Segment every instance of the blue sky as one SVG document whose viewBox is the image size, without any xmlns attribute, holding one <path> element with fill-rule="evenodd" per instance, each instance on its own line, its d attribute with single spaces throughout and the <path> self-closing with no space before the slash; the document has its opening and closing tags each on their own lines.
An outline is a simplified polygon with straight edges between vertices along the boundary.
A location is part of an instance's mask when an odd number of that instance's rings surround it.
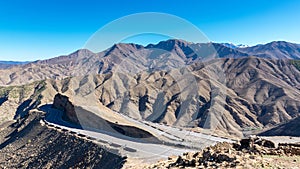
<svg viewBox="0 0 300 169">
<path fill-rule="evenodd" d="M 97 1 L 87 0 L 83 1 L 67 0 L 9 0 L 0 1 L 0 60 L 31 60 L 44 59 L 70 53 L 84 46 L 87 40 L 100 28 L 114 20 L 127 15 L 143 12 L 159 12 L 166 13 L 177 16 L 186 20 L 198 27 L 211 41 L 218 42 L 231 42 L 237 44 L 245 44 L 252 45 L 260 43 L 265 43 L 276 40 L 283 40 L 298 43 L 300 43 L 300 0 L 248 0 L 240 1 L 236 0 L 218 1 L 189 0 L 184 1 L 174 0 L 170 1 L 166 0 L 123 0 Z M 132 38 L 125 42 L 153 43 L 167 37 L 161 36 L 156 36 L 142 39 Z M 130 27 L 118 31 L 127 31 Z"/>
</svg>

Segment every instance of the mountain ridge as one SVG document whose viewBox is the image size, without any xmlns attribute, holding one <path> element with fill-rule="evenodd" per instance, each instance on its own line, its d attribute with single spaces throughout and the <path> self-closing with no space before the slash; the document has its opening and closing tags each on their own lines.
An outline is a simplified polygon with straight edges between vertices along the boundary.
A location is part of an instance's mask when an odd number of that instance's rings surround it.
<svg viewBox="0 0 300 169">
<path fill-rule="evenodd" d="M 155 44 L 142 45 L 134 43 L 119 43 L 115 44 L 111 47 L 100 52 L 96 52 L 96 53 L 87 49 L 79 49 L 69 54 L 59 56 L 47 59 L 41 60 L 21 62 L 17 61 L 0 61 L 0 64 L 11 64 L 15 65 L 31 63 L 55 63 L 54 61 L 59 59 L 63 60 L 67 58 L 74 57 L 80 53 L 85 53 L 98 54 L 112 50 L 115 48 L 120 48 L 128 46 L 135 46 L 135 48 L 139 49 L 143 48 L 147 49 L 152 48 L 161 48 L 165 50 L 171 51 L 171 49 L 161 47 L 163 46 L 161 45 L 170 44 L 182 46 L 195 45 L 214 44 L 212 45 L 218 46 L 222 45 L 228 48 L 233 49 L 240 50 L 241 52 L 245 52 L 245 54 L 247 54 L 246 50 L 247 51 L 253 48 L 261 47 L 266 46 L 273 46 L 277 44 L 279 44 L 276 46 L 287 45 L 298 46 L 300 49 L 300 44 L 288 42 L 286 41 L 274 41 L 264 44 L 259 44 L 251 46 L 241 44 L 239 45 L 235 45 L 231 43 L 220 43 L 216 42 L 198 43 L 189 42 L 184 40 L 178 39 L 168 39 L 170 40 L 161 41 Z M 256 54 L 254 53 L 253 55 L 249 54 L 247 55 L 250 56 L 254 56 L 258 55 L 257 57 L 264 57 L 260 54 Z M 299 59 L 300 57 L 295 57 L 293 58 L 289 58 L 292 59 Z"/>
</svg>

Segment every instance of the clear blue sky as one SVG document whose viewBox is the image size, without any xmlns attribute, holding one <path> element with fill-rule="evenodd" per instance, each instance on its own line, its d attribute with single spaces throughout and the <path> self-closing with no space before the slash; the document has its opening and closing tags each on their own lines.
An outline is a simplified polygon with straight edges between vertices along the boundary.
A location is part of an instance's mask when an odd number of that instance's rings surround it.
<svg viewBox="0 0 300 169">
<path fill-rule="evenodd" d="M 211 41 L 220 42 L 232 42 L 236 44 L 245 44 L 252 45 L 260 43 L 265 43 L 276 40 L 283 40 L 298 43 L 300 43 L 300 0 L 246 0 L 242 1 L 238 0 L 222 0 L 216 1 L 192 0 L 188 1 L 176 0 L 121 0 L 97 1 L 87 0 L 83 1 L 67 0 L 4 0 L 0 2 L 0 60 L 32 60 L 43 59 L 69 53 L 83 47 L 85 43 L 91 35 L 104 25 L 116 19 L 130 14 L 142 12 L 161 12 L 175 15 L 187 20 L 197 26 Z"/>
</svg>

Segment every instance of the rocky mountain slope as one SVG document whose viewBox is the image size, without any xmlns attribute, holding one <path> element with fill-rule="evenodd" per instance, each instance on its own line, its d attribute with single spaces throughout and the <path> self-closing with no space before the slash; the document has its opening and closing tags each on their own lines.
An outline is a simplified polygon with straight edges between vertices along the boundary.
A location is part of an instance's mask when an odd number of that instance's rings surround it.
<svg viewBox="0 0 300 169">
<path fill-rule="evenodd" d="M 86 77 L 77 90 L 87 92 L 88 88 L 96 88 L 91 92 L 95 95 L 91 98 L 88 96 L 79 96 L 89 100 L 98 100 L 104 105 L 116 111 L 135 118 L 174 125 L 189 127 L 193 127 L 197 126 L 206 128 L 217 129 L 231 133 L 240 133 L 241 130 L 254 129 L 265 127 L 271 127 L 277 124 L 288 121 L 299 116 L 300 103 L 299 100 L 299 71 L 294 67 L 288 61 L 253 58 L 245 58 L 241 59 L 222 59 L 211 64 L 221 66 L 224 70 L 226 83 L 224 84 L 217 80 L 206 78 L 210 76 L 219 78 L 220 74 L 213 74 L 212 69 L 208 67 L 194 66 L 191 73 L 195 78 L 193 83 L 185 83 L 186 79 L 179 75 L 175 77 L 173 72 L 155 72 L 150 74 L 144 73 L 133 76 L 121 74 L 107 74 L 104 76 L 90 76 Z M 70 83 L 77 83 L 75 79 L 70 79 Z M 158 102 L 163 104 L 157 108 Z M 179 88 L 185 88 L 184 92 Z M 217 93 L 217 97 L 213 96 Z"/>
<path fill-rule="evenodd" d="M 250 57 L 251 58 L 231 59 L 223 59 L 215 60 L 209 64 L 190 65 L 190 71 L 178 73 L 176 69 L 168 71 L 155 71 L 151 73 L 144 72 L 132 75 L 119 72 L 95 75 L 91 75 L 68 78 L 61 80 L 48 80 L 23 86 L 11 87 L 3 87 L 1 113 L 6 114 L 9 107 L 11 109 L 9 119 L 20 117 L 31 109 L 47 103 L 52 103 L 56 93 L 62 93 L 70 97 L 74 102 L 78 106 L 94 107 L 100 105 L 105 106 L 115 111 L 134 118 L 171 125 L 189 127 L 198 127 L 221 131 L 241 137 L 243 130 L 261 129 L 267 127 L 271 127 L 281 123 L 287 122 L 295 118 L 299 117 L 300 103 L 299 80 L 300 71 L 287 60 L 273 60 Z M 216 78 L 222 77 L 226 80 L 222 81 Z M 214 71 L 218 68 L 221 71 Z M 185 77 L 194 77 L 189 79 Z M 19 113 L 14 114 L 15 111 Z"/>
<path fill-rule="evenodd" d="M 26 85 L 18 86 L 0 87 L 0 123 L 4 121 L 7 121 L 15 119 L 22 117 L 28 113 L 31 109 L 33 109 L 42 104 L 41 101 L 42 97 L 44 97 L 40 94 L 46 89 L 45 84 L 46 86 L 46 81 L 38 81 Z"/>
<path fill-rule="evenodd" d="M 300 135 L 299 127 L 300 125 L 300 117 L 298 117 L 291 120 L 286 122 L 287 123 L 280 124 L 277 126 L 271 129 L 264 132 L 260 133 L 260 135 L 275 136 L 295 136 L 299 137 Z"/>
<path fill-rule="evenodd" d="M 250 55 L 260 57 L 274 59 L 300 59 L 300 45 L 283 41 L 276 41 L 263 45 L 258 45 L 251 47 L 241 48 L 237 49 L 242 52 L 246 53 Z"/>
</svg>

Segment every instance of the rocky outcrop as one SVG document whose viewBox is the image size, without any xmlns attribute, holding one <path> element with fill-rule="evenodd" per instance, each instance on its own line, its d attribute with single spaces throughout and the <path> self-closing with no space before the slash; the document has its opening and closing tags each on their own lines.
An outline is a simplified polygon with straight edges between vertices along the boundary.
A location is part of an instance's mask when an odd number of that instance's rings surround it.
<svg viewBox="0 0 300 169">
<path fill-rule="evenodd" d="M 256 137 L 252 138 L 244 139 L 237 143 L 219 143 L 213 146 L 207 147 L 203 151 L 194 153 L 190 152 L 189 153 L 185 153 L 181 156 L 175 156 L 169 157 L 167 161 L 161 161 L 155 164 L 148 166 L 143 168 L 249 168 L 280 167 L 274 164 L 270 164 L 267 157 L 264 158 L 265 155 L 274 156 L 273 158 L 280 158 L 283 156 L 287 157 L 300 155 L 300 144 L 280 144 L 276 149 L 271 141 Z M 288 167 L 298 166 L 297 162 L 292 164 L 287 160 L 281 164 L 281 167 Z"/>
<path fill-rule="evenodd" d="M 278 146 L 278 150 L 280 150 L 280 153 L 290 156 L 295 156 L 293 155 L 300 156 L 300 143 L 297 144 L 293 143 L 294 144 L 290 143 L 279 143 Z"/>
<path fill-rule="evenodd" d="M 244 148 L 256 148 L 253 146 L 258 145 L 264 147 L 271 148 L 275 148 L 275 144 L 271 141 L 267 140 L 257 137 L 249 137 L 251 138 L 241 139 L 240 141 L 240 145 L 241 146 L 235 147 L 240 149 L 240 150 Z"/>
<path fill-rule="evenodd" d="M 60 110 L 64 112 L 63 117 L 64 120 L 71 122 L 75 124 L 80 124 L 80 123 L 76 114 L 76 112 L 74 106 L 70 101 L 68 97 L 63 95 L 59 93 L 55 95 L 52 107 Z"/>
<path fill-rule="evenodd" d="M 100 130 L 127 136 L 131 138 L 139 139 L 143 139 L 145 141 L 153 142 L 157 143 L 160 141 L 149 132 L 145 130 L 139 128 L 135 126 L 133 126 L 118 124 L 118 122 L 113 122 L 96 115 L 94 113 L 87 110 L 79 106 L 74 105 L 69 99 L 70 98 L 66 96 L 59 93 L 55 95 L 54 101 L 52 107 L 59 110 L 63 112 L 63 120 L 79 125 L 83 128 L 87 128 L 89 130 L 95 129 L 96 130 Z"/>
</svg>

